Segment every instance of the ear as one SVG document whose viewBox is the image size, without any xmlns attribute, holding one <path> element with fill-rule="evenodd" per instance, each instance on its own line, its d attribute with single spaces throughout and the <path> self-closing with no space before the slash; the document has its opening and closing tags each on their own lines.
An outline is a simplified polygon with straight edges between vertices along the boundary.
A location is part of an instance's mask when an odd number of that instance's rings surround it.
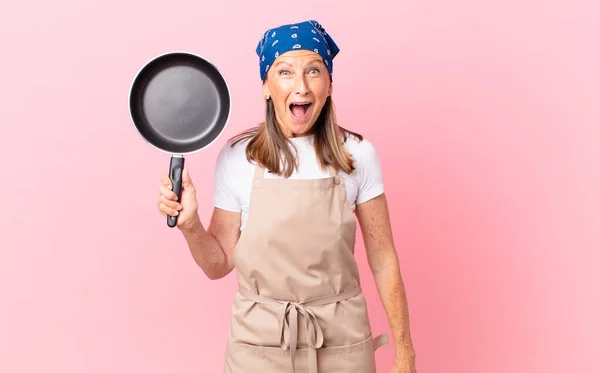
<svg viewBox="0 0 600 373">
<path fill-rule="evenodd" d="M 330 82 L 328 90 L 328 96 L 331 96 L 332 94 L 333 86 L 332 82 Z"/>
<path fill-rule="evenodd" d="M 264 97 L 269 97 L 270 95 L 270 93 L 267 85 L 265 80 L 262 86 L 262 93 Z"/>
</svg>

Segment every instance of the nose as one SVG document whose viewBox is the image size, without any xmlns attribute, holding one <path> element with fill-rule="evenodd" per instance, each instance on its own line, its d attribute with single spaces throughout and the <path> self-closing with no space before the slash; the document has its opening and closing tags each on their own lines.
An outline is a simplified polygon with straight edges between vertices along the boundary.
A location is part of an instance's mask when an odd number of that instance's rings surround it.
<svg viewBox="0 0 600 373">
<path fill-rule="evenodd" d="M 305 76 L 304 74 L 300 74 L 295 80 L 295 84 L 294 88 L 295 94 L 302 95 L 306 95 L 308 92 L 308 87 L 305 80 Z"/>
</svg>

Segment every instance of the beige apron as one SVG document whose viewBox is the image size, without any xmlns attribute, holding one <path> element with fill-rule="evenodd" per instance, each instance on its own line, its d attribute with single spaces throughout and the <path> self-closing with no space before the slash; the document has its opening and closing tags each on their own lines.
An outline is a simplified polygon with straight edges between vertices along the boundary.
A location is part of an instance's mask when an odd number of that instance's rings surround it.
<svg viewBox="0 0 600 373">
<path fill-rule="evenodd" d="M 322 179 L 264 179 L 264 168 L 257 166 L 254 175 L 247 222 L 234 251 L 239 289 L 234 298 L 225 359 L 224 373 L 376 373 L 375 350 L 388 342 L 387 333 L 374 338 L 371 331 L 365 299 L 360 287 L 359 273 L 354 256 L 356 220 L 347 202 L 344 180 L 329 166 L 330 177 Z"/>
</svg>

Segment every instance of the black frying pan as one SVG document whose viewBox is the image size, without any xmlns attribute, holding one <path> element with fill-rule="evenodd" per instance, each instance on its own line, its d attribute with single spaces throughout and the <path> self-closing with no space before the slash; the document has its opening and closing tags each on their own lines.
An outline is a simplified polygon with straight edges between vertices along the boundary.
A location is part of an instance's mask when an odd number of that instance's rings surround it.
<svg viewBox="0 0 600 373">
<path fill-rule="evenodd" d="M 175 194 L 181 200 L 181 177 L 184 166 L 184 155 L 196 152 L 208 146 L 218 138 L 225 128 L 230 116 L 231 98 L 228 86 L 223 76 L 212 63 L 200 56 L 186 52 L 170 52 L 156 57 L 147 63 L 136 75 L 130 89 L 129 98 L 129 107 L 131 119 L 138 133 L 151 145 L 161 151 L 171 154 L 169 174 Z M 177 217 L 167 216 L 167 224 L 171 227 L 176 227 Z"/>
</svg>

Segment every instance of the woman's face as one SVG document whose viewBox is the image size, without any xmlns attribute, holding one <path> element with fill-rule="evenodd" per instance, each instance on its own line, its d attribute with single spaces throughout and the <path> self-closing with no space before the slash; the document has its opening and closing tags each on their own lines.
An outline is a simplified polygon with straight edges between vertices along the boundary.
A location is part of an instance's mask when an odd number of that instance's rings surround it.
<svg viewBox="0 0 600 373">
<path fill-rule="evenodd" d="M 309 135 L 315 122 L 319 116 L 328 96 L 332 94 L 332 85 L 328 71 L 321 57 L 315 52 L 304 50 L 296 50 L 284 53 L 278 57 L 270 68 L 263 86 L 263 95 L 270 95 L 273 102 L 278 123 L 285 136 L 290 137 L 296 137 Z"/>
</svg>

